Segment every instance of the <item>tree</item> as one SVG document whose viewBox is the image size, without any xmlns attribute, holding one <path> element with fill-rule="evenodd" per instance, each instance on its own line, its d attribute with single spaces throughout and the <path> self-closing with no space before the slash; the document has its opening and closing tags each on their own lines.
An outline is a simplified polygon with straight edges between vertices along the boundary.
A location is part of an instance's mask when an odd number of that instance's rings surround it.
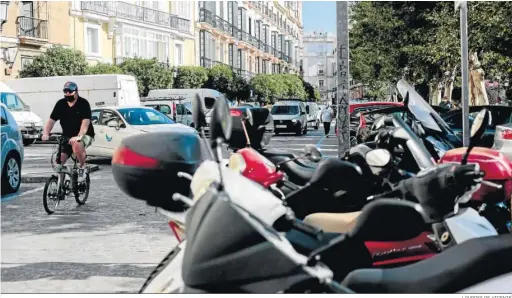
<svg viewBox="0 0 512 298">
<path fill-rule="evenodd" d="M 230 95 L 234 98 L 240 100 L 240 99 L 245 100 L 249 99 L 250 98 L 250 94 L 251 86 L 247 80 L 243 77 L 237 74 L 234 74 L 232 88 L 228 93 Z"/>
<path fill-rule="evenodd" d="M 68 76 L 71 75 L 82 75 L 86 73 L 88 64 L 83 53 L 73 49 L 67 49 L 60 46 L 53 46 L 44 53 L 36 57 L 33 62 L 20 71 L 19 75 L 21 78 L 30 77 Z"/>
<path fill-rule="evenodd" d="M 205 68 L 198 66 L 182 66 L 178 68 L 178 72 L 174 84 L 174 88 L 186 89 L 190 89 L 201 88 L 204 86 L 208 79 L 208 72 Z"/>
<path fill-rule="evenodd" d="M 289 98 L 304 100 L 307 96 L 302 83 L 298 75 L 292 74 L 277 74 L 274 75 L 276 79 L 281 81 L 285 87 L 283 96 Z"/>
<path fill-rule="evenodd" d="M 87 74 L 91 75 L 96 74 L 123 74 L 123 71 L 119 66 L 106 63 L 99 63 L 93 66 L 89 66 L 87 69 Z"/>
<path fill-rule="evenodd" d="M 250 84 L 254 91 L 255 95 L 257 95 L 261 102 L 270 102 L 276 99 L 281 98 L 287 93 L 287 87 L 279 77 L 275 75 L 269 74 L 259 74 L 252 78 Z"/>
<path fill-rule="evenodd" d="M 232 91 L 234 74 L 232 70 L 229 66 L 222 64 L 211 67 L 208 71 L 208 79 L 204 87 L 207 88 L 216 90 L 222 93 L 228 94 Z"/>
<path fill-rule="evenodd" d="M 320 100 L 320 95 L 319 91 L 315 88 L 310 83 L 305 81 L 302 79 L 301 79 L 303 87 L 305 91 L 306 95 L 306 100 L 309 101 L 316 101 Z"/>
<path fill-rule="evenodd" d="M 156 58 L 151 59 L 131 58 L 124 61 L 120 66 L 124 73 L 132 75 L 137 79 L 138 87 L 140 96 L 147 96 L 150 90 L 157 89 L 164 89 L 171 88 L 173 80 L 172 71 L 159 63 Z"/>
</svg>

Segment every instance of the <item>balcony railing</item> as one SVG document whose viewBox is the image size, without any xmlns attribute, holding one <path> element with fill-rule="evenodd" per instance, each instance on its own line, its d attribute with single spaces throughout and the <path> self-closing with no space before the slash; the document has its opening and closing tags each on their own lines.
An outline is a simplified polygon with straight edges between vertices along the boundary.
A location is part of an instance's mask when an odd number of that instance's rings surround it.
<svg viewBox="0 0 512 298">
<path fill-rule="evenodd" d="M 37 39 L 48 40 L 48 21 L 24 16 L 19 16 L 16 20 L 18 36 L 23 37 L 28 37 Z"/>
<path fill-rule="evenodd" d="M 115 16 L 141 22 L 148 24 L 152 24 L 177 30 L 183 32 L 190 32 L 190 20 L 182 18 L 176 15 L 170 14 L 166 12 L 152 9 L 146 7 L 140 6 L 125 2 L 117 1 L 81 1 L 81 7 L 83 11 L 91 11 L 100 14 L 111 16 Z"/>
</svg>

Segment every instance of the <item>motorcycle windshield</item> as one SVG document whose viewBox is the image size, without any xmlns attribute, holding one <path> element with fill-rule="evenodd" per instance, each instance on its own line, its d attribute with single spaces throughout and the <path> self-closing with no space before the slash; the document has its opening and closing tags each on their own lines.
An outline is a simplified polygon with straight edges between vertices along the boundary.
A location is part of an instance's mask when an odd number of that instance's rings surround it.
<svg viewBox="0 0 512 298">
<path fill-rule="evenodd" d="M 408 82 L 402 79 L 397 83 L 397 88 L 404 100 L 408 92 L 409 94 L 408 110 L 421 122 L 423 126 L 427 128 L 439 132 L 443 132 L 438 124 L 439 120 L 444 121 L 439 117 L 436 122 L 435 115 L 437 116 L 437 112 L 424 100 Z"/>
</svg>

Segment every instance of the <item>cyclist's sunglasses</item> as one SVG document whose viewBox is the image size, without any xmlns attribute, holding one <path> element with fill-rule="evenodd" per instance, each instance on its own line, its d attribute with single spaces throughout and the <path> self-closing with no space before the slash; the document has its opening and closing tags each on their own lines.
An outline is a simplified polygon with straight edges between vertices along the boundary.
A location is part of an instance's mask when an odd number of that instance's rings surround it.
<svg viewBox="0 0 512 298">
<path fill-rule="evenodd" d="M 64 91 L 62 92 L 67 93 L 73 93 L 77 90 L 75 89 L 66 88 L 62 90 Z"/>
</svg>

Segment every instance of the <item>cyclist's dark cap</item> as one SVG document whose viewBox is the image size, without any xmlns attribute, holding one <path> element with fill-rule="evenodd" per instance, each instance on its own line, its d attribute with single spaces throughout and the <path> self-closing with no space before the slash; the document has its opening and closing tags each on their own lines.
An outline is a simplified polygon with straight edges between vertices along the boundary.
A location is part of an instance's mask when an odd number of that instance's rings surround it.
<svg viewBox="0 0 512 298">
<path fill-rule="evenodd" d="M 72 82 L 66 82 L 63 89 L 64 92 L 73 92 L 78 91 L 78 87 L 76 83 Z"/>
</svg>

